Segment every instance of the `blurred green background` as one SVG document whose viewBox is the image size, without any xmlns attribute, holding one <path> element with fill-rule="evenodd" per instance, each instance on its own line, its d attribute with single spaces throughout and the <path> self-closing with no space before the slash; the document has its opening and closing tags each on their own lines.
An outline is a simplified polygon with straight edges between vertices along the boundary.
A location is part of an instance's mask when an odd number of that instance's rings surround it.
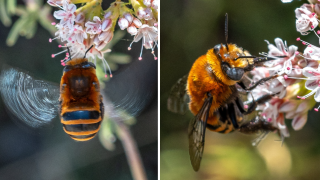
<svg viewBox="0 0 320 180">
<path fill-rule="evenodd" d="M 0 179 L 3 180 L 30 180 L 49 180 L 53 179 L 66 180 L 77 180 L 100 179 L 129 180 L 133 179 L 130 170 L 121 142 L 117 139 L 114 143 L 116 147 L 114 151 L 109 151 L 104 148 L 98 137 L 86 142 L 77 142 L 71 139 L 63 130 L 59 117 L 55 118 L 51 126 L 45 129 L 32 129 L 21 123 L 19 119 L 11 115 L 5 107 L 4 103 L 0 97 Z M 147 101 L 143 107 L 132 107 L 139 109 L 140 115 L 136 117 L 136 123 L 132 125 L 130 129 L 139 149 L 143 164 L 145 168 L 147 176 L 149 180 L 158 178 L 158 81 L 158 61 L 155 61 L 149 50 L 144 51 L 142 62 L 138 60 L 141 44 L 141 42 L 133 44 L 131 52 L 126 49 L 134 37 L 127 35 L 114 46 L 112 50 L 113 55 L 121 53 L 130 55 L 131 59 L 131 63 L 119 65 L 118 70 L 113 72 L 113 78 L 106 83 L 106 93 L 115 103 L 124 97 L 133 102 L 138 99 L 143 99 Z M 63 56 L 52 59 L 51 54 L 62 51 L 58 47 L 58 43 L 55 41 L 51 43 L 47 41 L 53 36 L 38 23 L 36 32 L 34 37 L 30 39 L 23 37 L 19 37 L 15 45 L 11 47 L 6 46 L 6 40 L 12 25 L 6 28 L 0 21 L 0 74 L 4 63 L 28 72 L 36 78 L 53 82 L 59 84 L 62 74 L 63 68 L 60 64 L 60 60 Z M 113 0 L 103 0 L 103 9 L 107 9 Z M 17 4 L 23 6 L 25 1 L 19 0 Z M 15 23 L 18 17 L 13 15 L 12 22 Z M 47 0 L 39 0 L 45 4 Z M 117 25 L 116 30 L 119 29 Z"/>
<path fill-rule="evenodd" d="M 309 113 L 308 122 L 302 130 L 293 132 L 290 119 L 286 121 L 291 134 L 290 138 L 286 139 L 283 145 L 277 140 L 281 139 L 275 134 L 270 134 L 257 148 L 250 145 L 255 136 L 249 136 L 234 132 L 226 135 L 207 131 L 206 136 L 206 142 L 203 158 L 199 172 L 194 172 L 189 159 L 187 133 L 188 123 L 192 116 L 190 112 L 185 115 L 180 115 L 169 112 L 166 107 L 166 103 L 170 89 L 183 75 L 187 74 L 195 60 L 217 44 L 224 43 L 224 14 L 229 13 L 229 42 L 244 48 L 254 55 L 258 55 L 259 52 L 268 52 L 267 44 L 264 40 L 274 43 L 274 38 L 279 37 L 287 41 L 288 46 L 295 45 L 299 47 L 298 51 L 303 51 L 305 47 L 294 39 L 299 37 L 318 46 L 319 41 L 313 33 L 303 37 L 296 31 L 294 10 L 308 1 L 294 1 L 288 4 L 284 4 L 279 0 L 258 1 L 258 0 L 178 0 L 174 1 L 161 1 L 161 38 L 160 107 L 161 116 L 160 127 L 160 174 L 162 180 L 177 180 L 212 179 L 216 180 L 243 179 L 320 179 L 320 131 L 319 114 L 313 111 Z"/>
</svg>

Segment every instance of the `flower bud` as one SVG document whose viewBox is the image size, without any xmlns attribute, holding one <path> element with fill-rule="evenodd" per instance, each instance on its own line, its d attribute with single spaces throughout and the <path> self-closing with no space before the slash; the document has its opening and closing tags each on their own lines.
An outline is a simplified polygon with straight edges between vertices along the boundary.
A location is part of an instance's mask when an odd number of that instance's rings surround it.
<svg viewBox="0 0 320 180">
<path fill-rule="evenodd" d="M 118 24 L 121 30 L 122 30 L 126 29 L 129 25 L 129 24 L 128 20 L 124 18 L 120 18 L 118 21 Z"/>
<path fill-rule="evenodd" d="M 141 21 L 139 19 L 135 18 L 133 20 L 133 24 L 138 28 L 140 28 L 142 25 Z"/>
<path fill-rule="evenodd" d="M 102 31 L 107 31 L 111 28 L 112 24 L 112 20 L 109 18 L 105 19 L 104 19 L 101 26 Z"/>
<path fill-rule="evenodd" d="M 112 14 L 111 10 L 110 12 L 109 10 L 104 16 L 105 19 L 110 17 Z"/>
<path fill-rule="evenodd" d="M 129 26 L 127 29 L 128 33 L 130 33 L 132 35 L 136 35 L 138 31 L 136 27 L 133 25 Z"/>
<path fill-rule="evenodd" d="M 130 25 L 132 22 L 134 17 L 132 17 L 134 16 L 129 13 L 125 13 L 123 16 L 129 23 Z"/>
</svg>

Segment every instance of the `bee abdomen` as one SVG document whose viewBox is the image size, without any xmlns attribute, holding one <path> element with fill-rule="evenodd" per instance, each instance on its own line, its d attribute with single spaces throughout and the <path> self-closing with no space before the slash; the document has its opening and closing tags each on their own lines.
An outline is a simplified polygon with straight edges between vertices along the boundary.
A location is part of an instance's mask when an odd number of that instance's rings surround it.
<svg viewBox="0 0 320 180">
<path fill-rule="evenodd" d="M 100 128 L 100 124 L 102 119 L 101 117 L 101 113 L 98 111 L 74 111 L 72 112 L 67 112 L 62 115 L 61 123 L 62 121 L 64 131 L 72 138 L 75 140 L 80 141 L 86 141 L 93 138 L 99 130 Z"/>
<path fill-rule="evenodd" d="M 234 128 L 232 124 L 228 124 L 226 123 L 224 124 L 221 123 L 216 125 L 207 124 L 207 126 L 206 126 L 209 130 L 214 131 L 220 133 L 226 134 L 231 132 L 234 131 Z"/>
</svg>

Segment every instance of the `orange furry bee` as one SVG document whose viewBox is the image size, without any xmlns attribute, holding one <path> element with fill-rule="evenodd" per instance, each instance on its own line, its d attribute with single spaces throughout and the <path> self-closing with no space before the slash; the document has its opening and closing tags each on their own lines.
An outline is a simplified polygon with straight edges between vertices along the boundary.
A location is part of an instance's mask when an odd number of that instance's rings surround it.
<svg viewBox="0 0 320 180">
<path fill-rule="evenodd" d="M 212 131 L 223 133 L 228 133 L 237 130 L 243 133 L 251 134 L 260 131 L 267 132 L 277 130 L 271 123 L 264 121 L 260 119 L 256 121 L 255 119 L 249 122 L 244 120 L 243 116 L 250 114 L 255 110 L 257 105 L 266 102 L 273 96 L 272 94 L 263 96 L 252 102 L 246 110 L 240 97 L 240 91 L 245 92 L 250 91 L 260 84 L 278 76 L 273 76 L 259 80 L 259 81 L 247 88 L 242 78 L 246 72 L 253 70 L 256 66 L 261 66 L 263 62 L 277 59 L 278 57 L 258 57 L 252 56 L 246 51 L 234 44 L 227 43 L 228 35 L 228 16 L 226 13 L 225 28 L 225 34 L 226 44 L 218 44 L 211 49 L 204 55 L 199 57 L 194 63 L 189 73 L 178 81 L 171 90 L 168 100 L 168 110 L 177 113 L 185 113 L 187 106 L 186 102 L 189 102 L 189 109 L 195 116 L 190 122 L 188 130 L 189 142 L 189 153 L 192 166 L 195 171 L 199 170 L 201 160 L 203 154 L 206 128 Z"/>
<path fill-rule="evenodd" d="M 20 72 L 12 68 L 8 70 L 3 71 L 0 79 L 1 85 L 1 94 L 4 101 L 10 111 L 19 118 L 23 120 L 28 125 L 34 127 L 43 126 L 47 124 L 60 112 L 61 122 L 63 125 L 63 130 L 73 139 L 77 141 L 86 141 L 92 139 L 100 129 L 100 124 L 104 115 L 104 106 L 102 101 L 102 97 L 100 93 L 100 87 L 98 79 L 96 75 L 95 64 L 91 63 L 85 57 L 83 58 L 69 59 L 65 66 L 61 80 L 60 87 L 51 83 L 34 79 L 26 73 Z M 90 50 L 89 48 L 86 53 Z"/>
</svg>

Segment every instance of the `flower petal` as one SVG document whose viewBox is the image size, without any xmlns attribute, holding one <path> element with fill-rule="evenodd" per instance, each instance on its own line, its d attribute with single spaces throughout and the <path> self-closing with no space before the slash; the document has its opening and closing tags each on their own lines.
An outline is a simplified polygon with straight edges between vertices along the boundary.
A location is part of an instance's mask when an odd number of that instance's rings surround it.
<svg viewBox="0 0 320 180">
<path fill-rule="evenodd" d="M 306 124 L 307 120 L 307 113 L 303 113 L 305 114 L 295 116 L 293 119 L 292 124 L 292 126 L 294 130 L 298 130 L 302 129 L 305 124 Z"/>
</svg>

